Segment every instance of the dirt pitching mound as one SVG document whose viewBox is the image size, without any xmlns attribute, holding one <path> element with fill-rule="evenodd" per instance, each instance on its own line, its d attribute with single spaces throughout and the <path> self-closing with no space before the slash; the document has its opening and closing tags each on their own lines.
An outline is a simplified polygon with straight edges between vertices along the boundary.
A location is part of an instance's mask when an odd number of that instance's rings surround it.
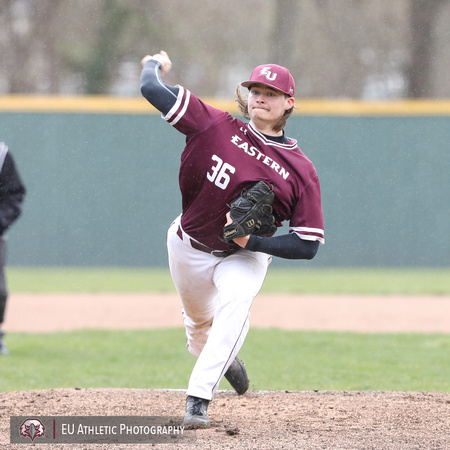
<svg viewBox="0 0 450 450">
<path fill-rule="evenodd" d="M 450 394 L 407 392 L 356 392 L 250 391 L 241 397 L 229 390 L 218 392 L 208 411 L 212 424 L 211 428 L 195 430 L 195 444 L 160 445 L 165 448 L 196 449 L 200 448 L 215 449 L 400 449 L 448 449 L 450 434 Z M 165 390 L 102 389 L 57 389 L 53 390 L 4 393 L 1 397 L 0 406 L 3 419 L 0 426 L 0 443 L 11 449 L 24 449 L 23 444 L 9 444 L 9 421 L 5 420 L 11 415 L 43 416 L 50 415 L 172 416 L 181 417 L 185 401 L 185 392 Z M 151 444 L 118 445 L 110 444 L 81 445 L 73 444 L 46 444 L 46 448 L 57 449 L 93 448 L 98 449 L 123 448 L 150 448 Z"/>
</svg>

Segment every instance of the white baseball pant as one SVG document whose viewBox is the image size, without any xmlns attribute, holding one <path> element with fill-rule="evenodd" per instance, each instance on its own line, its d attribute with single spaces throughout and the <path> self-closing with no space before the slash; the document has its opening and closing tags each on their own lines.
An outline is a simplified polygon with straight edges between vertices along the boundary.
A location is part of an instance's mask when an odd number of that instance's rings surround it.
<svg viewBox="0 0 450 450">
<path fill-rule="evenodd" d="M 167 241 L 170 271 L 182 305 L 182 311 L 187 340 L 187 347 L 190 353 L 198 358 L 191 375 L 186 395 L 212 400 L 221 379 L 239 351 L 243 344 L 249 328 L 249 312 L 252 302 L 262 287 L 271 259 L 270 255 L 241 249 L 227 257 L 220 257 L 192 248 L 190 237 L 180 228 L 180 215 L 172 224 L 168 230 Z"/>
</svg>

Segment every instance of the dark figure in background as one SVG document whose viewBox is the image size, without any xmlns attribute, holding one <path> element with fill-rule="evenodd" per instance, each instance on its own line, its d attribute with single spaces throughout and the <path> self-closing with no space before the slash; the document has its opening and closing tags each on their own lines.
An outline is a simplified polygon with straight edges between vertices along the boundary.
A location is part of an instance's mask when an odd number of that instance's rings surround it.
<svg viewBox="0 0 450 450">
<path fill-rule="evenodd" d="M 0 354 L 8 354 L 9 352 L 4 342 L 4 333 L 2 326 L 5 316 L 5 312 L 8 295 L 5 273 L 5 268 L 7 256 L 7 239 L 6 232 L 16 219 L 21 215 L 23 202 L 26 191 L 15 165 L 13 158 L 4 142 L 0 142 Z"/>
</svg>

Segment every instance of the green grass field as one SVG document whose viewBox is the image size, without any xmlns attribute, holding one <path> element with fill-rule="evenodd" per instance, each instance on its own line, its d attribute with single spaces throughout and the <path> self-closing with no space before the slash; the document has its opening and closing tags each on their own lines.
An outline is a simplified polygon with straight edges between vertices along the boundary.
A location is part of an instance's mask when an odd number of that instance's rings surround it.
<svg viewBox="0 0 450 450">
<path fill-rule="evenodd" d="M 382 390 L 450 392 L 450 336 L 437 334 L 368 334 L 321 332 L 310 332 L 251 329 L 240 354 L 246 363 L 251 381 L 251 389 L 276 390 Z M 11 354 L 1 358 L 0 370 L 2 391 L 79 387 L 86 388 L 186 388 L 189 375 L 195 360 L 185 349 L 184 329 L 165 330 L 111 331 L 89 330 L 43 334 L 12 333 L 7 336 Z M 221 388 L 230 388 L 226 381 L 222 381 Z"/>
<path fill-rule="evenodd" d="M 252 328 L 240 353 L 247 365 L 252 389 L 285 390 L 381 390 L 450 392 L 450 334 L 374 334 L 288 331 Z M 96 388 L 185 388 L 195 359 L 186 351 L 184 330 L 180 329 L 127 331 L 107 330 L 85 330 L 63 333 L 32 334 L 28 333 L 9 333 L 6 339 L 12 354 L 0 358 L 1 391 L 9 391 L 73 387 Z M 269 273 L 264 291 L 288 293 L 443 295 L 450 295 L 450 273 L 449 269 L 431 270 L 319 270 L 283 271 L 276 269 Z M 133 269 L 52 269 L 8 268 L 9 291 L 17 292 L 174 292 L 167 270 Z M 228 388 L 227 381 L 222 381 L 221 388 Z"/>
<path fill-rule="evenodd" d="M 317 294 L 356 294 L 379 295 L 397 294 L 408 295 L 450 295 L 450 268 L 434 269 L 339 269 L 332 268 L 320 269 L 310 269 L 306 268 L 290 269 L 270 268 L 262 292 L 268 293 Z M 175 292 L 168 269 L 117 268 L 22 268 L 7 268 L 8 281 L 11 292 Z"/>
</svg>

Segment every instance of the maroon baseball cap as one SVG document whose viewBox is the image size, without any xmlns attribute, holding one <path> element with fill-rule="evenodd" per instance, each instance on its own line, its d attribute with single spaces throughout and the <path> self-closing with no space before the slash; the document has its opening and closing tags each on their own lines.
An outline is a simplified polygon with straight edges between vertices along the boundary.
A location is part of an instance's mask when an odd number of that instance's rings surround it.
<svg viewBox="0 0 450 450">
<path fill-rule="evenodd" d="M 294 96 L 295 90 L 295 85 L 294 80 L 288 69 L 279 65 L 271 64 L 261 65 L 255 68 L 252 73 L 249 81 L 242 82 L 241 85 L 245 87 L 249 87 L 253 84 L 260 83 L 281 91 L 290 96 Z"/>
</svg>

